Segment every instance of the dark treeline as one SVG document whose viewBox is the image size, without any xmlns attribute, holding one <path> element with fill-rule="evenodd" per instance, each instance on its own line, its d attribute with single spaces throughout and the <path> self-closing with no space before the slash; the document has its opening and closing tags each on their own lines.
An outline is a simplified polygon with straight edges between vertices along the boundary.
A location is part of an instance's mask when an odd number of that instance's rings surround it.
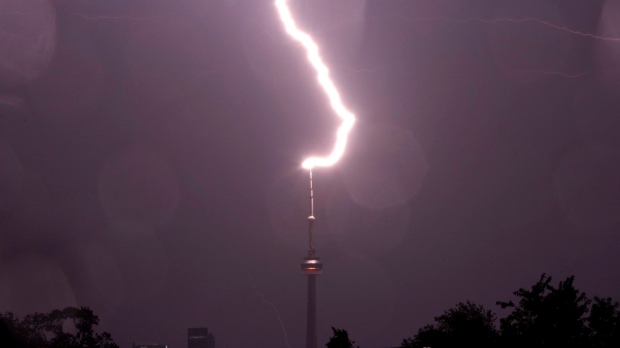
<svg viewBox="0 0 620 348">
<path fill-rule="evenodd" d="M 76 308 L 71 306 L 61 310 L 54 310 L 49 313 L 37 313 L 26 315 L 23 319 L 19 319 L 11 312 L 0 313 L 0 347 L 23 348 L 119 348 L 108 332 L 98 333 L 94 329 L 99 323 L 99 318 L 87 307 Z"/>
<path fill-rule="evenodd" d="M 538 281 L 529 289 L 522 288 L 514 292 L 515 300 L 498 301 L 497 305 L 508 312 L 507 316 L 500 319 L 498 328 L 496 313 L 472 302 L 459 303 L 435 318 L 433 323 L 420 328 L 415 335 L 402 341 L 400 348 L 421 348 L 425 347 L 440 348 L 466 347 L 495 348 L 615 348 L 620 347 L 620 318 L 619 303 L 609 298 L 588 298 L 585 294 L 574 287 L 574 276 L 569 277 L 554 287 L 550 276 L 543 274 Z M 328 348 L 348 348 L 353 347 L 346 330 L 334 330 L 334 335 L 328 343 Z"/>
</svg>

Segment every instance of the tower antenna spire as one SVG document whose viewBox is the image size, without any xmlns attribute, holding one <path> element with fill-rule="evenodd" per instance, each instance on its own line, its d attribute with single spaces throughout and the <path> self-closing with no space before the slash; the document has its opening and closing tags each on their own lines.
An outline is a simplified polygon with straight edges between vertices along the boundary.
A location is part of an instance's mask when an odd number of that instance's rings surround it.
<svg viewBox="0 0 620 348">
<path fill-rule="evenodd" d="M 309 197 L 310 201 L 310 214 L 308 218 L 309 226 L 309 243 L 308 256 L 313 258 L 315 254 L 313 236 L 313 229 L 315 220 L 314 213 L 314 204 L 313 185 L 313 181 L 312 170 L 309 170 L 309 185 L 310 193 Z"/>
</svg>

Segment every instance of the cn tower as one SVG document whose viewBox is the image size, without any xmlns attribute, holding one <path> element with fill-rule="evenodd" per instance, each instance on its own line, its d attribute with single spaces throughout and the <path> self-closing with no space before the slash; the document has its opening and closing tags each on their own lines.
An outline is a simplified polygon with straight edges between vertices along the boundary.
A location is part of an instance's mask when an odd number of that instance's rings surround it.
<svg viewBox="0 0 620 348">
<path fill-rule="evenodd" d="M 307 318 L 306 348 L 317 348 L 316 308 L 316 277 L 321 274 L 323 265 L 321 262 L 319 257 L 315 256 L 315 253 L 313 241 L 313 230 L 315 219 L 314 215 L 313 202 L 312 172 L 310 169 L 310 214 L 308 218 L 309 228 L 309 239 L 308 256 L 304 257 L 303 261 L 301 264 L 302 273 L 308 277 Z"/>
<path fill-rule="evenodd" d="M 331 153 L 326 157 L 308 157 L 302 163 L 302 167 L 309 170 L 310 178 L 310 214 L 308 218 L 309 226 L 309 241 L 308 254 L 301 264 L 302 273 L 308 277 L 307 331 L 306 336 L 306 348 L 317 348 L 316 309 L 316 277 L 322 273 L 322 264 L 319 257 L 315 256 L 313 241 L 313 229 L 315 220 L 313 206 L 312 170 L 315 166 L 328 167 L 338 162 L 345 151 L 348 135 L 352 128 L 355 121 L 355 115 L 344 106 L 337 88 L 330 77 L 329 70 L 319 53 L 319 47 L 312 37 L 298 28 L 286 0 L 275 0 L 274 4 L 278 12 L 281 21 L 287 34 L 302 45 L 307 54 L 308 61 L 316 73 L 317 81 L 328 99 L 332 109 L 342 122 L 336 134 L 336 143 Z"/>
</svg>

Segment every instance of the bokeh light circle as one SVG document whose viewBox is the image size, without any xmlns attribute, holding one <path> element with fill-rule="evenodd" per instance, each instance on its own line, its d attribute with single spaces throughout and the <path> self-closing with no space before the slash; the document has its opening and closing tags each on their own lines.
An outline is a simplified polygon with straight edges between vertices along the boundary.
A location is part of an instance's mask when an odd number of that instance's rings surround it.
<svg viewBox="0 0 620 348">
<path fill-rule="evenodd" d="M 377 209 L 355 203 L 351 198 L 344 184 L 331 188 L 324 200 L 323 204 L 326 208 L 324 233 L 337 245 L 341 246 L 343 251 L 353 254 L 376 255 L 391 251 L 398 246 L 408 231 L 411 213 L 410 206 L 406 204 L 396 205 L 381 209 Z"/>
<path fill-rule="evenodd" d="M 37 117 L 59 121 L 74 121 L 95 116 L 98 103 L 104 91 L 106 75 L 104 63 L 91 36 L 86 33 L 81 33 L 59 39 L 56 57 L 50 65 L 48 70 L 32 83 L 29 92 L 31 102 Z"/>
<path fill-rule="evenodd" d="M 125 293 L 125 285 L 118 258 L 112 253 L 111 249 L 104 244 L 95 240 L 91 240 L 81 247 L 82 257 L 85 270 L 85 280 L 87 280 L 97 299 L 97 303 L 104 303 L 108 312 L 113 312 L 122 303 Z"/>
<path fill-rule="evenodd" d="M 18 157 L 11 145 L 1 139 L 0 140 L 0 212 L 5 210 L 12 206 L 12 202 L 17 198 L 22 186 L 24 179 L 24 170 Z"/>
<path fill-rule="evenodd" d="M 603 232 L 604 227 L 617 226 L 620 222 L 620 171 L 620 152 L 614 148 L 606 147 L 592 143 L 564 156 L 556 170 L 554 181 L 556 193 L 565 210 L 568 219 L 581 228 L 591 233 L 598 231 Z"/>
<path fill-rule="evenodd" d="M 0 84 L 10 86 L 24 84 L 33 80 L 46 69 L 54 54 L 56 42 L 56 18 L 51 1 L 45 0 L 2 0 L 0 4 L 0 50 Z"/>
<path fill-rule="evenodd" d="M 10 262 L 5 262 L 0 268 L 0 301 L 5 309 L 9 309 L 20 315 L 29 314 L 35 312 L 43 312 L 76 305 L 76 300 L 73 288 L 68 279 L 62 266 L 52 258 L 36 254 L 27 254 Z"/>
<path fill-rule="evenodd" d="M 147 235 L 164 226 L 170 221 L 176 210 L 180 194 L 180 189 L 174 173 L 164 156 L 153 150 L 143 145 L 135 145 L 129 147 L 120 155 L 107 161 L 100 174 L 98 182 L 99 196 L 103 209 L 110 225 L 115 231 L 130 235 L 142 236 Z"/>
<path fill-rule="evenodd" d="M 574 105 L 572 116 L 575 124 L 575 128 L 583 139 L 600 144 L 613 147 L 620 147 L 620 120 L 617 116 L 620 112 L 620 95 L 617 88 L 610 88 L 606 81 L 602 81 L 598 79 L 593 79 L 584 83 L 573 101 Z"/>
<path fill-rule="evenodd" d="M 608 92 L 613 92 L 618 95 L 620 87 L 620 74 L 617 73 L 620 71 L 620 45 L 618 40 L 597 40 L 595 50 L 595 60 L 597 77 L 607 85 Z M 600 18 L 598 22 L 598 30 L 595 35 L 608 38 L 620 38 L 620 22 L 617 20 L 620 16 L 620 2 L 616 1 L 605 1 L 601 10 Z"/>
<path fill-rule="evenodd" d="M 342 165 L 343 179 L 352 199 L 357 203 L 373 208 L 382 209 L 406 203 L 412 198 L 421 186 L 428 167 L 423 153 L 412 133 L 407 129 L 391 125 L 375 124 L 370 125 L 358 123 L 353 134 L 346 161 Z"/>
<path fill-rule="evenodd" d="M 367 259 L 362 257 L 351 256 L 330 261 L 329 269 L 324 271 L 320 278 L 322 295 L 321 304 L 329 307 L 332 314 L 329 325 L 339 327 L 345 327 L 352 332 L 356 332 L 355 337 L 377 347 L 385 342 L 374 342 L 373 332 L 362 331 L 370 322 L 376 330 L 386 330 L 392 318 L 397 299 L 397 294 L 393 282 L 382 265 L 374 259 Z M 325 327 L 326 332 L 329 327 Z"/>
<path fill-rule="evenodd" d="M 303 232 L 306 233 L 308 226 L 306 218 L 309 214 L 309 184 L 305 170 L 303 173 L 298 172 L 299 175 L 283 175 L 279 177 L 270 184 L 268 189 L 265 193 L 265 201 L 269 210 L 269 216 L 271 224 L 271 231 L 281 240 L 291 244 L 299 244 L 300 240 L 304 240 L 299 233 Z"/>
<path fill-rule="evenodd" d="M 191 20 L 176 16 L 168 16 L 146 21 L 137 26 L 131 36 L 125 56 L 127 66 L 131 75 L 131 80 L 140 95 L 152 101 L 161 102 L 168 102 L 176 100 L 200 90 L 200 83 L 214 70 L 212 66 L 219 53 L 214 42 L 206 37 L 207 30 Z"/>
</svg>

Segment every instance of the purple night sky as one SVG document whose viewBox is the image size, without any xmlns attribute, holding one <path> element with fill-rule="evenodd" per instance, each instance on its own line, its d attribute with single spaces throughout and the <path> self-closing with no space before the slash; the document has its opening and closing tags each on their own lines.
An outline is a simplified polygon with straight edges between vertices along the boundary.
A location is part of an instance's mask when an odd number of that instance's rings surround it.
<svg viewBox="0 0 620 348">
<path fill-rule="evenodd" d="M 130 347 L 133 341 L 153 341 L 185 348 L 187 327 L 206 326 L 215 334 L 217 348 L 302 346 L 305 340 L 306 280 L 298 267 L 307 250 L 308 173 L 299 166 L 304 157 L 330 151 L 338 121 L 329 108 L 299 45 L 285 35 L 270 0 L 6 0 L 0 2 L 0 311 L 12 310 L 20 315 L 73 305 L 91 307 L 121 348 Z M 290 0 L 299 22 L 318 42 L 346 105 L 358 116 L 346 154 L 335 167 L 315 169 L 316 249 L 325 265 L 317 284 L 319 347 L 328 341 L 331 326 L 345 329 L 362 348 L 394 347 L 457 302 L 471 300 L 504 315 L 494 302 L 509 299 L 513 290 L 534 284 L 543 272 L 559 280 L 575 274 L 577 287 L 590 296 L 620 296 L 620 2 L 600 0 Z"/>
</svg>

